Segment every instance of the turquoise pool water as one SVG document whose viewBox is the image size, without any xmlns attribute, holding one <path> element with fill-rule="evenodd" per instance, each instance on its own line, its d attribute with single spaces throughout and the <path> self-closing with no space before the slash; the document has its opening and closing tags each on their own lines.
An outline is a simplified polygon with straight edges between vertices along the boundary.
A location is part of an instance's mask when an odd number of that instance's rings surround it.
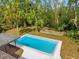
<svg viewBox="0 0 79 59">
<path fill-rule="evenodd" d="M 40 37 L 31 35 L 27 35 L 25 36 L 24 36 L 16 40 L 16 43 L 22 45 L 30 47 L 44 52 L 49 53 L 53 53 L 56 47 L 57 43 L 57 41 L 52 40 Z"/>
</svg>

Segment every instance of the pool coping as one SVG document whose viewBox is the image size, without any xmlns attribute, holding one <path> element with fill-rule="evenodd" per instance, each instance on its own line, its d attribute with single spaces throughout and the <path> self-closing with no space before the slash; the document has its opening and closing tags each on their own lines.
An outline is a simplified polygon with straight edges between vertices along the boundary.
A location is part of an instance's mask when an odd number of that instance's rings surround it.
<svg viewBox="0 0 79 59">
<path fill-rule="evenodd" d="M 21 38 L 28 35 L 41 38 L 45 38 L 41 40 L 43 40 L 47 39 L 47 41 L 51 40 L 52 41 L 61 41 L 56 39 L 50 38 L 49 38 L 41 36 L 30 34 L 25 34 L 20 37 Z"/>
<path fill-rule="evenodd" d="M 23 36 L 21 36 L 21 38 L 28 35 L 29 36 L 30 35 L 32 37 L 33 36 L 33 39 L 35 36 L 36 38 L 43 38 L 41 40 L 46 40 L 46 41 L 54 41 L 57 42 L 57 45 L 56 48 L 54 49 L 54 52 L 52 54 L 49 54 L 49 53 L 43 52 L 49 55 L 55 54 L 54 53 L 58 46 L 60 46 L 60 52 L 61 52 L 61 45 L 62 45 L 62 41 L 56 39 L 48 38 L 47 37 L 39 36 L 38 35 L 33 35 L 33 34 L 24 34 Z M 43 39 L 44 38 L 44 39 Z"/>
</svg>

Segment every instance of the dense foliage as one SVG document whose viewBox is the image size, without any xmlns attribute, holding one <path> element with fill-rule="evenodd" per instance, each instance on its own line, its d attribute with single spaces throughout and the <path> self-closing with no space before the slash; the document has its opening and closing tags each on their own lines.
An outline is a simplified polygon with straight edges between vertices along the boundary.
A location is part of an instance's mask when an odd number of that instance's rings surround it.
<svg viewBox="0 0 79 59">
<path fill-rule="evenodd" d="M 71 31 L 78 31 L 79 29 L 79 0 L 67 0 L 69 2 L 67 3 L 66 4 L 66 0 L 62 0 L 63 1 L 59 0 L 0 0 L 0 30 L 1 32 L 9 29 L 21 27 L 33 26 L 37 29 L 36 30 L 39 28 L 46 27 L 53 28 L 60 31 L 68 31 L 66 32 Z"/>
</svg>

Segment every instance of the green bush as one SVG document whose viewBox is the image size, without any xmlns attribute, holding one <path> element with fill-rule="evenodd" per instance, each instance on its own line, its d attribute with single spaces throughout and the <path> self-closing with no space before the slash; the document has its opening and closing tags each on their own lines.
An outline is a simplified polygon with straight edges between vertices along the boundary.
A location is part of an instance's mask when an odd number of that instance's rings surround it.
<svg viewBox="0 0 79 59">
<path fill-rule="evenodd" d="M 75 39 L 78 40 L 79 40 L 79 34 L 77 30 L 73 31 L 72 29 L 71 31 L 67 31 L 65 34 L 65 35 Z"/>
</svg>

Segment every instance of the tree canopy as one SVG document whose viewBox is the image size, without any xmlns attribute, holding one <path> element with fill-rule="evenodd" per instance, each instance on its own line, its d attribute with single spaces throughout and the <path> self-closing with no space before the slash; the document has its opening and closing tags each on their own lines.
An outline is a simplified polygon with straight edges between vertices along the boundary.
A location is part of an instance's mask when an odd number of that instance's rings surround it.
<svg viewBox="0 0 79 59">
<path fill-rule="evenodd" d="M 40 28 L 45 27 L 54 28 L 61 31 L 62 29 L 62 31 L 65 30 L 69 30 L 67 31 L 72 30 L 79 30 L 79 0 L 68 0 L 68 2 L 66 5 L 65 0 L 59 1 L 61 0 L 0 0 L 0 29 L 3 30 L 1 29 L 5 30 L 18 27 L 24 27 L 31 26 L 35 26 L 36 30 L 39 26 Z"/>
</svg>

